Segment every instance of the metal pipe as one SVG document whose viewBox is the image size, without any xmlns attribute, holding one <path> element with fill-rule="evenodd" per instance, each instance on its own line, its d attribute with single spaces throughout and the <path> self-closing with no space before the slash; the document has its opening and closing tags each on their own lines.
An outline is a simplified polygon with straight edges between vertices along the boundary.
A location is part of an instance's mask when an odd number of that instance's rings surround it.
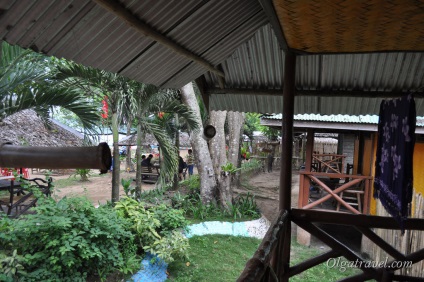
<svg viewBox="0 0 424 282">
<path fill-rule="evenodd" d="M 101 173 L 106 173 L 111 165 L 111 152 L 107 143 L 101 143 L 97 146 L 83 147 L 42 147 L 20 146 L 5 143 L 0 145 L 0 167 L 22 167 L 31 168 L 54 169 L 67 169 L 71 168 L 92 169 L 100 169 Z"/>
</svg>

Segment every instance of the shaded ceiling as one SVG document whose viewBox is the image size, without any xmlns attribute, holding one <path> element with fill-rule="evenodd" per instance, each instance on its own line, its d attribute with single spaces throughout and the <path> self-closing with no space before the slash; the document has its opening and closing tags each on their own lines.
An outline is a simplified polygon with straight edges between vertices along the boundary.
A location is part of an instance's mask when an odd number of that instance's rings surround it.
<svg viewBox="0 0 424 282">
<path fill-rule="evenodd" d="M 50 0 L 16 1 L 0 1 L 0 37 L 10 43 L 59 57 L 64 57 L 86 65 L 118 73 L 139 81 L 165 87 L 178 88 L 195 79 L 212 109 L 276 113 L 282 112 L 283 67 L 285 52 L 289 51 L 297 53 L 295 113 L 338 114 L 377 114 L 381 98 L 399 96 L 408 92 L 416 92 L 417 115 L 424 115 L 423 93 L 424 81 L 424 1 L 352 1 L 240 0 L 236 1 L 100 0 Z"/>
</svg>

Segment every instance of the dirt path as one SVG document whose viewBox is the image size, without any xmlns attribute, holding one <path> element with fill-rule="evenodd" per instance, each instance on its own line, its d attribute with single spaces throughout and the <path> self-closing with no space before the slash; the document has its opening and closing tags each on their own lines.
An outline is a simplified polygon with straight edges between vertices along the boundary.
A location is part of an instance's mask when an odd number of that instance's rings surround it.
<svg viewBox="0 0 424 282">
<path fill-rule="evenodd" d="M 61 198 L 67 196 L 85 195 L 91 200 L 94 205 L 103 204 L 111 200 L 112 178 L 112 173 L 107 173 L 106 175 L 89 177 L 89 181 L 85 182 L 76 181 L 72 183 L 72 185 L 62 188 L 55 188 L 54 190 L 53 197 Z M 52 175 L 53 183 L 60 179 L 66 179 L 70 177 L 73 178 L 70 174 L 66 174 L 62 175 Z M 135 172 L 130 173 L 126 172 L 121 172 L 121 178 L 128 179 L 128 178 L 135 179 Z M 143 183 L 141 188 L 144 190 L 149 190 L 154 189 L 155 185 L 151 184 Z M 29 177 L 37 177 L 44 178 L 43 174 L 34 173 Z M 125 196 L 122 185 L 120 185 L 120 197 Z M 131 185 L 135 185 L 135 181 L 133 181 Z M 93 171 L 93 175 L 94 174 L 98 173 Z"/>
<path fill-rule="evenodd" d="M 278 214 L 279 206 L 279 192 L 280 170 L 278 169 L 270 173 L 262 172 L 258 173 L 251 178 L 246 182 L 242 181 L 243 187 L 240 189 L 235 190 L 236 193 L 245 195 L 249 192 L 254 195 L 261 212 L 266 218 L 272 222 Z M 297 207 L 298 198 L 299 190 L 299 176 L 297 171 L 294 171 L 292 175 L 292 200 L 291 198 L 292 207 Z"/>
</svg>

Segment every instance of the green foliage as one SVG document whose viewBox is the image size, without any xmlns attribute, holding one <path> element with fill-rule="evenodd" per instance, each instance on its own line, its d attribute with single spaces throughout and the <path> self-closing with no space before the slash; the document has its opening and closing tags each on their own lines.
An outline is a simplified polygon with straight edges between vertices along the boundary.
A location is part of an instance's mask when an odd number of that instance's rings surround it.
<svg viewBox="0 0 424 282">
<path fill-rule="evenodd" d="M 260 114 L 256 113 L 246 113 L 245 122 L 243 126 L 243 134 L 244 134 L 249 137 L 250 140 L 253 140 L 253 132 L 255 131 L 259 131 L 263 128 L 262 127 L 260 124 Z"/>
<path fill-rule="evenodd" d="M 13 245 L 20 254 L 25 254 L 24 266 L 28 274 L 23 281 L 84 281 L 87 275 L 98 274 L 102 280 L 110 273 L 125 267 L 129 259 L 133 259 L 135 252 L 134 236 L 130 232 L 130 222 L 118 216 L 114 210 L 106 207 L 101 207 L 97 209 L 84 197 L 64 198 L 56 203 L 52 198 L 39 199 L 39 206 L 34 209 L 37 213 L 23 216 L 20 220 L 10 221 L 4 238 L 9 246 Z"/>
<path fill-rule="evenodd" d="M 23 277 L 27 274 L 26 273 L 22 264 L 24 260 L 25 259 L 21 256 L 17 254 L 16 248 L 13 252 L 11 256 L 6 256 L 2 255 L 5 257 L 0 256 L 0 271 L 4 274 L 5 278 L 5 280 L 16 281 L 17 281 L 19 277 Z M 0 275 L 0 280 L 2 279 Z"/>
<path fill-rule="evenodd" d="M 134 198 L 135 196 L 135 186 L 131 186 L 132 181 L 131 177 L 130 179 L 126 179 L 122 178 L 121 181 L 121 183 L 123 187 L 125 193 L 127 197 Z"/>
<path fill-rule="evenodd" d="M 150 190 L 144 191 L 140 194 L 140 201 L 154 204 L 158 204 L 163 200 L 164 194 L 168 189 L 168 187 L 161 187 L 163 188 L 158 188 Z"/>
<path fill-rule="evenodd" d="M 172 199 L 173 206 L 184 210 L 185 216 L 195 220 L 210 220 L 243 219 L 258 218 L 260 215 L 253 195 L 249 194 L 245 196 L 240 196 L 234 199 L 232 203 L 229 203 L 229 210 L 221 208 L 217 202 L 215 201 L 208 205 L 203 205 L 200 193 L 200 184 L 193 181 L 188 194 L 184 196 L 177 192 Z"/>
<path fill-rule="evenodd" d="M 243 162 L 241 166 L 242 172 L 247 172 L 252 171 L 259 170 L 263 168 L 263 162 L 260 161 L 256 159 L 252 159 L 247 162 Z"/>
<path fill-rule="evenodd" d="M 244 159 L 249 160 L 250 158 L 250 152 L 247 151 L 249 150 L 245 147 L 242 147 L 241 150 L 241 155 Z"/>
<path fill-rule="evenodd" d="M 225 165 L 221 166 L 221 170 L 224 172 L 229 172 L 227 173 L 232 174 L 236 172 L 242 168 L 238 168 L 233 164 L 229 162 L 228 161 Z"/>
<path fill-rule="evenodd" d="M 232 205 L 233 209 L 236 208 L 236 212 L 237 213 L 233 212 L 233 216 L 240 215 L 241 218 L 243 216 L 260 217 L 259 209 L 256 203 L 254 195 L 249 192 L 248 192 L 246 196 L 242 196 L 240 195 L 235 198 Z"/>
<path fill-rule="evenodd" d="M 276 141 L 281 134 L 280 130 L 275 129 L 270 127 L 264 126 L 263 127 L 261 130 L 264 135 L 270 140 L 272 141 Z"/>
<path fill-rule="evenodd" d="M 185 227 L 187 226 L 188 222 L 185 218 L 184 216 L 184 212 L 183 210 L 175 209 L 169 207 L 163 204 L 161 205 L 152 207 L 150 210 L 154 212 L 156 216 L 159 220 L 161 224 L 161 230 L 164 231 L 170 231 L 178 228 Z"/>
<path fill-rule="evenodd" d="M 80 181 L 84 182 L 87 181 L 88 181 L 88 179 L 91 175 L 91 170 L 89 169 L 77 169 L 74 171 L 76 172 L 69 176 L 71 177 L 72 175 L 75 179 L 78 175 L 80 177 Z"/>
<path fill-rule="evenodd" d="M 154 206 L 149 209 L 145 207 L 145 204 L 137 201 L 128 197 L 125 197 L 115 204 L 115 209 L 119 215 L 132 223 L 132 230 L 136 235 L 139 243 L 143 250 L 156 255 L 166 262 L 170 262 L 174 261 L 175 257 L 186 257 L 188 246 L 187 239 L 182 236 L 181 232 L 175 230 L 179 228 L 183 229 L 187 226 L 187 222 L 183 215 L 182 211 L 173 209 L 164 205 Z"/>
</svg>

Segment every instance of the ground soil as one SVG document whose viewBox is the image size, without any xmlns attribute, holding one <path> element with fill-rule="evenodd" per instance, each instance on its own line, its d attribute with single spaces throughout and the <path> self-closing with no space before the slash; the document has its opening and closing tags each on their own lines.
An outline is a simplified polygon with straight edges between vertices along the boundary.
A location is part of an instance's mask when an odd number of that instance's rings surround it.
<svg viewBox="0 0 424 282">
<path fill-rule="evenodd" d="M 244 176 L 242 179 L 242 186 L 234 191 L 236 195 L 246 195 L 248 192 L 254 194 L 259 208 L 261 212 L 268 220 L 273 221 L 278 213 L 278 195 L 280 174 L 280 170 L 275 170 L 270 173 L 261 172 L 256 173 L 252 176 Z M 72 195 L 85 195 L 96 205 L 105 203 L 111 199 L 112 175 L 110 172 L 102 176 L 89 177 L 89 181 L 84 182 L 76 181 L 72 185 L 62 188 L 55 189 L 54 196 L 60 198 Z M 298 174 L 294 171 L 292 178 L 292 206 L 297 206 L 298 190 Z M 72 177 L 72 170 L 61 175 L 56 174 L 52 175 L 53 181 Z M 122 166 L 121 178 L 128 179 L 128 178 L 135 179 L 135 172 L 124 172 L 124 166 Z M 142 183 L 142 190 L 150 190 L 155 188 L 154 184 Z M 41 172 L 33 172 L 30 177 L 44 177 Z M 121 185 L 120 196 L 125 195 Z M 98 173 L 93 171 L 93 174 Z"/>
<path fill-rule="evenodd" d="M 111 199 L 112 179 L 112 175 L 109 171 L 106 175 L 89 177 L 89 181 L 84 182 L 76 181 L 71 185 L 64 188 L 59 188 L 54 190 L 53 196 L 59 198 L 66 196 L 77 195 L 85 195 L 96 205 L 100 204 L 104 204 Z M 56 174 L 52 175 L 53 181 L 61 179 L 72 178 L 72 170 L 63 174 Z M 135 179 L 135 172 L 130 172 L 130 173 L 123 171 L 120 176 L 121 178 L 128 179 L 128 178 Z M 142 190 L 149 190 L 154 189 L 155 185 L 151 184 L 143 183 L 142 186 Z M 30 177 L 43 177 L 42 173 L 33 173 Z M 120 197 L 125 195 L 121 184 L 120 189 Z M 93 171 L 92 174 L 99 174 L 97 171 Z M 133 181 L 133 185 L 135 185 L 135 181 Z"/>
</svg>

